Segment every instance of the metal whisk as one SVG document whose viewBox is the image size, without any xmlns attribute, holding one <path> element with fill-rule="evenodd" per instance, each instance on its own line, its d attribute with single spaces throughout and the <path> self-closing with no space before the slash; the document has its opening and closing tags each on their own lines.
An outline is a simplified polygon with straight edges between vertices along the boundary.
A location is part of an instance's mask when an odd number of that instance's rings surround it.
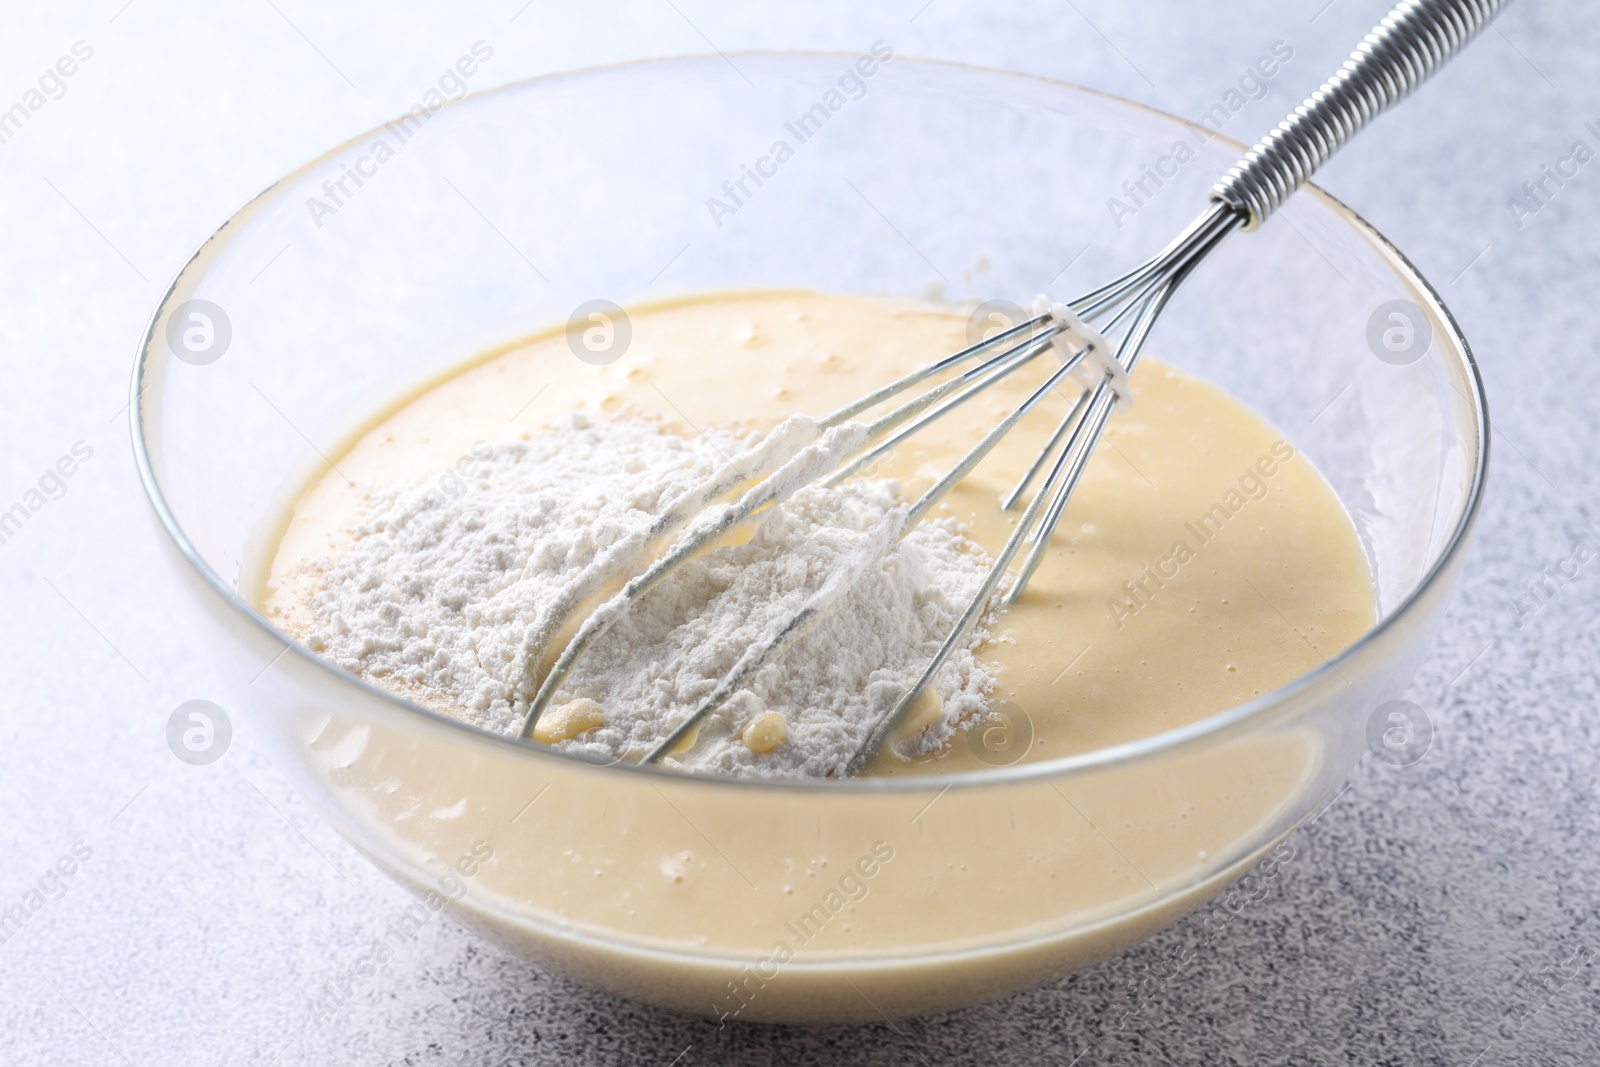
<svg viewBox="0 0 1600 1067">
<path fill-rule="evenodd" d="M 1497 14 L 1507 0 L 1402 0 L 1361 42 L 1340 69 L 1253 147 L 1213 188 L 1209 207 L 1159 254 L 1116 280 L 1064 305 L 1040 297 L 1033 318 L 921 368 L 818 420 L 784 425 L 757 448 L 668 506 L 644 535 L 595 561 L 527 639 L 526 651 L 541 661 L 586 602 L 682 530 L 669 548 L 584 619 L 543 675 L 521 730 L 526 739 L 580 658 L 611 625 L 678 566 L 808 483 L 837 484 L 862 470 L 947 413 L 1048 351 L 1056 352 L 1061 364 L 912 505 L 895 510 L 799 610 L 781 619 L 748 650 L 705 699 L 642 759 L 650 763 L 673 751 L 849 588 L 861 571 L 930 512 L 1046 395 L 1071 379 L 1083 389 L 1002 506 L 1015 509 L 1042 472 L 1043 478 L 979 588 L 920 677 L 875 724 L 843 771 L 858 774 L 901 726 L 946 659 L 964 643 L 1026 544 L 1028 549 L 999 605 L 1010 605 L 1025 591 L 1117 403 L 1131 401 L 1127 383 L 1150 331 L 1178 286 L 1230 232 L 1256 229 L 1336 150 L 1375 116 L 1397 102 L 1451 58 Z M 852 420 L 884 402 L 959 369 L 866 425 Z M 753 481 L 732 503 L 716 502 Z"/>
</svg>

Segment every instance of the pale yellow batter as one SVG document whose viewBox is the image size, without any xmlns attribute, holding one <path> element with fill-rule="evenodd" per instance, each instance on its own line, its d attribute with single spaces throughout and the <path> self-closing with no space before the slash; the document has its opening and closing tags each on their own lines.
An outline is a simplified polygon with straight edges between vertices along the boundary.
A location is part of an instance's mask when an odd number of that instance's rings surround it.
<svg viewBox="0 0 1600 1067">
<path fill-rule="evenodd" d="M 1158 733 L 1238 704 L 1304 673 L 1347 646 L 1373 622 L 1374 603 L 1365 560 L 1350 521 L 1313 467 L 1270 427 L 1222 391 L 1153 361 L 1136 373 L 1137 403 L 1113 419 L 1053 539 L 1053 551 L 983 654 L 999 665 L 1005 717 L 914 765 L 886 756 L 874 773 L 945 772 L 1082 752 Z M 820 415 L 932 358 L 967 345 L 965 316 L 925 305 L 792 293 L 715 296 L 634 313 L 632 344 L 616 363 L 593 367 L 576 359 L 563 333 L 529 341 L 437 384 L 372 427 L 295 506 L 262 594 L 266 611 L 292 632 L 306 632 L 301 609 L 309 578 L 296 564 L 338 551 L 366 491 L 401 478 L 429 479 L 472 457 L 474 443 L 539 433 L 542 424 L 576 410 L 599 417 L 644 413 L 689 436 L 708 425 L 766 430 L 797 410 Z M 1018 515 L 997 506 L 1076 394 L 1070 383 L 1020 425 L 941 506 L 994 553 Z M 876 474 L 901 479 L 908 498 L 919 493 L 1043 379 L 1053 365 L 1045 357 L 905 444 Z M 1008 748 L 1032 729 L 1026 753 Z"/>
<path fill-rule="evenodd" d="M 459 917 L 561 972 L 661 1005 L 740 1020 L 871 1021 L 977 1002 L 1045 981 L 1125 947 L 1197 905 L 1272 846 L 1310 791 L 1323 795 L 1342 771 L 1313 728 L 1278 724 L 1082 774 L 915 790 L 916 780 L 799 789 L 644 775 L 557 759 L 534 760 L 503 745 L 472 745 L 424 724 L 343 717 L 337 711 L 308 715 L 301 761 L 324 782 L 352 837 L 381 836 L 379 854 L 411 858 L 401 876 L 425 889 L 451 870 Z M 1026 762 L 1086 752 L 1195 722 L 1299 676 L 1353 642 L 1374 620 L 1371 583 L 1352 524 L 1310 463 L 1250 411 L 1208 384 L 1152 362 L 1135 374 L 1136 405 L 1114 419 L 1026 597 L 984 653 L 1002 668 L 1000 693 L 1032 722 Z M 718 296 L 632 312 L 632 348 L 606 368 L 580 363 L 559 332 L 490 356 L 398 406 L 334 459 L 343 476 L 321 477 L 298 500 L 255 588 L 256 600 L 291 633 L 303 627 L 296 563 L 338 551 L 365 491 L 400 477 L 430 478 L 473 455 L 473 443 L 532 433 L 576 408 L 601 418 L 631 411 L 656 415 L 688 435 L 710 425 L 768 427 L 796 409 L 820 414 L 926 360 L 966 346 L 965 315 L 920 305 L 791 293 Z M 1012 521 L 997 502 L 1071 399 L 1063 395 L 1031 418 L 949 500 L 949 508 L 993 551 Z M 967 447 L 1046 372 L 1042 360 L 901 451 L 889 466 L 914 494 Z M 987 750 L 958 739 L 917 766 L 883 757 L 876 774 L 948 772 L 1012 761 L 1006 735 Z"/>
</svg>

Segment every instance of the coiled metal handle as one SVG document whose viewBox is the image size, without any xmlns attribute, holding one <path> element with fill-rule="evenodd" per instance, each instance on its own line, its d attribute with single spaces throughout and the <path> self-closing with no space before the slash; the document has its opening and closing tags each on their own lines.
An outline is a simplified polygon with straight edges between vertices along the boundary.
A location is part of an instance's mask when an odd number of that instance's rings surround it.
<svg viewBox="0 0 1600 1067">
<path fill-rule="evenodd" d="M 1244 229 L 1256 229 L 1332 154 L 1377 115 L 1407 95 L 1467 44 L 1510 0 L 1403 0 L 1366 36 L 1336 73 L 1263 138 L 1213 187 L 1211 199 L 1227 203 L 1248 218 Z"/>
</svg>

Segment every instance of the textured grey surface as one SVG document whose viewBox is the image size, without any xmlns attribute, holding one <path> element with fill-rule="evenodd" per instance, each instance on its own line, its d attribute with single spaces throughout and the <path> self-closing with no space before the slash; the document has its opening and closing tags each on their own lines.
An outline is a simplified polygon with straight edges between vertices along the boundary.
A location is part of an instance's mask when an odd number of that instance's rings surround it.
<svg viewBox="0 0 1600 1067">
<path fill-rule="evenodd" d="M 18 901 L 73 844 L 93 853 L 0 948 L 0 1063 L 623 1063 L 805 1062 L 1587 1064 L 1600 1060 L 1600 876 L 1597 727 L 1600 559 L 1590 559 L 1522 626 L 1510 604 L 1523 585 L 1570 553 L 1584 521 L 1600 521 L 1600 370 L 1594 331 L 1600 162 L 1589 162 L 1536 213 L 1517 220 L 1507 199 L 1581 142 L 1600 151 L 1600 27 L 1580 0 L 1523 1 L 1438 80 L 1326 168 L 1322 182 L 1386 232 L 1440 288 L 1474 343 L 1490 389 L 1497 461 L 1470 565 L 1434 652 L 1408 695 L 1431 713 L 1437 741 L 1422 762 L 1400 769 L 1367 759 L 1255 900 L 1226 923 L 1184 922 L 1128 953 L 1053 986 L 969 1011 L 859 1030 L 719 1029 L 596 995 L 504 955 L 439 919 L 359 990 L 333 1026 L 312 1025 L 313 994 L 409 899 L 320 824 L 255 749 L 245 724 L 220 763 L 194 768 L 172 758 L 162 729 L 177 704 L 230 689 L 204 657 L 205 629 L 179 594 L 154 580 L 159 543 L 135 479 L 120 409 L 132 347 L 159 290 L 208 231 L 263 186 L 317 152 L 398 112 L 476 38 L 492 41 L 497 56 L 474 86 L 621 58 L 722 48 L 861 48 L 882 37 L 899 50 L 1064 77 L 1196 116 L 1276 39 L 1294 44 L 1296 60 L 1226 131 L 1248 140 L 1312 87 L 1382 11 L 1364 0 L 1188 4 L 1084 0 L 1060 7 L 949 1 L 771 6 L 692 0 L 576 5 L 545 0 L 347 7 L 291 1 L 101 0 L 0 13 L 0 107 L 9 107 L 79 39 L 95 54 L 0 152 L 0 360 L 0 506 L 9 506 L 80 440 L 94 455 L 0 552 L 0 667 L 8 692 L 0 718 L 0 907 Z"/>
</svg>

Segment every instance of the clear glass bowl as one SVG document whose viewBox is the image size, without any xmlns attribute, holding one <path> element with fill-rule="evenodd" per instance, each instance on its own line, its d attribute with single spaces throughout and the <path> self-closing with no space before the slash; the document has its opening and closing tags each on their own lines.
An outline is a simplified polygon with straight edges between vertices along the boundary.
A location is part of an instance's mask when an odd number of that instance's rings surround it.
<svg viewBox="0 0 1600 1067">
<path fill-rule="evenodd" d="M 154 315 L 134 372 L 133 436 L 143 481 L 174 548 L 175 573 L 216 620 L 202 651 L 230 662 L 255 731 L 323 816 L 367 855 L 430 902 L 544 965 L 650 1004 L 747 1020 L 852 1022 L 952 1008 L 1042 983 L 1118 951 L 1196 907 L 1247 870 L 1330 796 L 1364 749 L 1373 711 L 1400 692 L 1424 654 L 1459 568 L 1487 468 L 1485 401 L 1466 343 L 1435 292 L 1382 236 L 1333 198 L 1308 187 L 1263 231 L 1231 238 L 1172 302 L 1148 352 L 1219 383 L 1272 421 L 1320 468 L 1352 516 L 1373 567 L 1381 622 L 1334 661 L 1254 701 L 1139 743 L 955 778 L 792 782 L 709 780 L 629 766 L 605 767 L 471 729 L 369 685 L 286 640 L 238 593 L 241 576 L 271 542 L 288 496 L 338 453 L 365 414 L 481 350 L 559 322 L 594 297 L 627 304 L 674 294 L 749 286 L 956 299 L 1071 296 L 1142 259 L 1190 221 L 1240 147 L 1168 115 L 1064 83 L 896 57 L 862 76 L 855 56 L 765 54 L 664 60 L 543 78 L 479 94 L 357 137 L 275 184 L 226 223 L 183 269 Z M 1378 358 L 1368 331 L 1394 299 L 1420 306 L 1433 336 L 1414 362 Z M 1223 797 L 1235 767 L 1289 767 L 1268 795 Z M 1187 804 L 1210 805 L 1227 831 L 1197 842 L 1170 813 Z M 1092 868 L 1102 892 L 1069 894 L 1012 892 Z"/>
</svg>

